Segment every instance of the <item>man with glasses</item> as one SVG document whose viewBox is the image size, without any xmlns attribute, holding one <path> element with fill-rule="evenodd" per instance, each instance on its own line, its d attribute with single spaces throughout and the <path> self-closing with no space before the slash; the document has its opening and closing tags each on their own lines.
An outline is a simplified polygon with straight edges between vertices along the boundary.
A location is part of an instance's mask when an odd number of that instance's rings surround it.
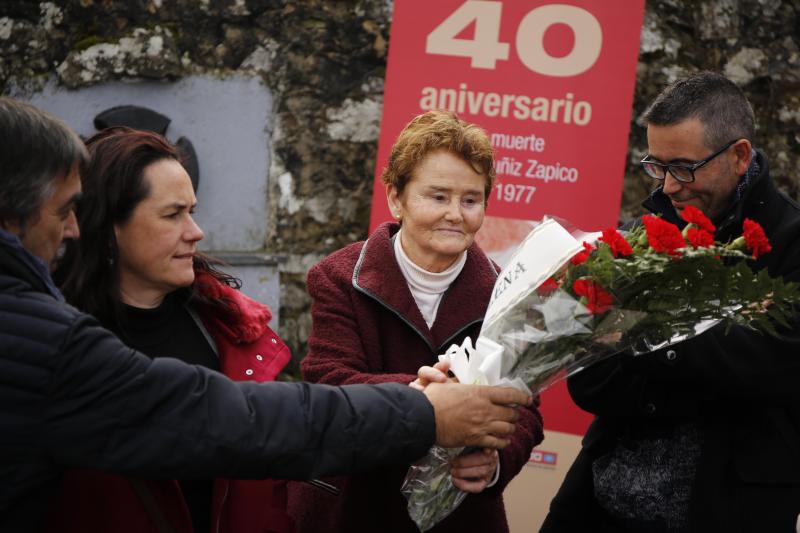
<svg viewBox="0 0 800 533">
<path fill-rule="evenodd" d="M 583 442 L 583 447 L 552 504 L 542 531 L 712 531 L 763 532 L 794 531 L 800 512 L 800 321 L 780 330 L 780 339 L 735 327 L 726 332 L 722 325 L 686 341 L 642 356 L 621 355 L 595 365 L 569 379 L 569 391 L 578 405 L 597 416 Z M 790 281 L 800 281 L 800 207 L 774 186 L 765 154 L 753 148 L 754 114 L 741 89 L 720 74 L 701 71 L 668 86 L 644 113 L 649 153 L 641 162 L 644 172 L 661 183 L 643 204 L 646 209 L 683 228 L 680 212 L 690 205 L 700 209 L 716 224 L 715 240 L 728 241 L 740 236 L 745 218 L 760 222 L 770 239 L 773 251 L 752 262 L 753 270 L 765 269 Z"/>
</svg>

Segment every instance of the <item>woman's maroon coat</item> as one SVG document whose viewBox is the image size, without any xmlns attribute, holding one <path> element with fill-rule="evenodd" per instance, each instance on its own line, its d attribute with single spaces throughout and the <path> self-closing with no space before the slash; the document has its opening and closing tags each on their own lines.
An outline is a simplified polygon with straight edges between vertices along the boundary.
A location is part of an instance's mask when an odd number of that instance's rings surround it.
<svg viewBox="0 0 800 533">
<path fill-rule="evenodd" d="M 312 315 L 313 321 L 308 353 L 301 366 L 305 380 L 336 385 L 356 383 L 412 382 L 420 366 L 430 365 L 453 343 L 461 343 L 465 337 L 477 338 L 497 272 L 493 264 L 475 243 L 470 246 L 463 270 L 444 295 L 432 328 L 427 327 L 395 259 L 392 238 L 399 228 L 398 224 L 384 224 L 365 242 L 356 243 L 334 253 L 308 272 L 307 288 L 313 300 Z M 289 483 L 289 511 L 295 520 L 297 533 L 326 532 L 419 532 L 409 516 L 400 489 L 407 467 L 375 470 L 360 476 L 327 479 L 343 491 L 339 496 L 333 496 L 317 488 L 297 483 Z M 496 485 L 476 495 L 469 495 L 457 510 L 431 531 L 435 533 L 450 532 L 485 532 L 500 533 L 508 531 L 502 496 L 503 489 L 527 462 L 532 448 L 543 439 L 540 413 L 534 408 L 521 410 L 521 417 L 510 445 L 500 452 L 500 476 Z"/>
</svg>

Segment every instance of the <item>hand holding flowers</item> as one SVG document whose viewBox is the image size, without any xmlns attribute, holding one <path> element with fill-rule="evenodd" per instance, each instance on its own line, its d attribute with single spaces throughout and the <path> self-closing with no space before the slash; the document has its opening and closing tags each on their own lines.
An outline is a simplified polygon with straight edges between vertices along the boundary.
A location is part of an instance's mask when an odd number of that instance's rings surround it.
<svg viewBox="0 0 800 533">
<path fill-rule="evenodd" d="M 450 461 L 450 472 L 453 484 L 459 490 L 470 493 L 479 493 L 489 486 L 495 478 L 498 469 L 499 457 L 497 450 L 489 448 L 481 449 L 470 449 L 469 453 L 462 453 Z M 457 378 L 449 378 L 447 374 L 450 368 L 449 360 L 438 361 L 434 366 L 423 366 L 418 371 L 418 378 L 408 385 L 421 391 L 431 383 L 445 383 L 449 381 L 458 382 Z"/>
<path fill-rule="evenodd" d="M 489 486 L 495 477 L 499 463 L 499 455 L 496 449 L 485 448 L 470 451 L 471 453 L 462 454 L 451 461 L 450 466 L 453 485 L 459 490 L 470 493 L 479 493 Z"/>
<path fill-rule="evenodd" d="M 418 378 L 410 383 L 409 386 L 418 390 L 422 391 L 431 383 L 445 383 L 449 381 L 457 382 L 457 380 L 453 378 L 449 378 L 447 374 L 450 368 L 450 364 L 449 361 L 440 361 L 432 366 L 423 366 L 418 371 Z"/>
</svg>

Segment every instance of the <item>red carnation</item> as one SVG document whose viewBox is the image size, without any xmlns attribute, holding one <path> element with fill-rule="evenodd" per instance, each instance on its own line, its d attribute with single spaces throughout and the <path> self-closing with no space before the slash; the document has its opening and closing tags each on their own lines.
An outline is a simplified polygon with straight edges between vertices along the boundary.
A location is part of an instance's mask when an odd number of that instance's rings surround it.
<svg viewBox="0 0 800 533">
<path fill-rule="evenodd" d="M 682 255 L 677 250 L 686 246 L 686 243 L 679 229 L 674 225 L 658 217 L 647 215 L 642 219 L 645 226 L 648 242 L 651 248 L 658 252 L 665 253 L 672 255 Z"/>
<path fill-rule="evenodd" d="M 756 222 L 750 219 L 745 219 L 743 223 L 743 235 L 746 242 L 747 246 L 751 251 L 754 259 L 756 259 L 761 255 L 770 252 L 772 248 L 768 240 L 762 227 Z"/>
<path fill-rule="evenodd" d="M 589 256 L 594 249 L 592 245 L 586 242 L 583 242 L 584 251 L 578 252 L 571 260 L 572 265 L 579 265 L 585 262 L 589 257 Z"/>
<path fill-rule="evenodd" d="M 688 228 L 687 233 L 687 238 L 689 242 L 694 248 L 709 247 L 714 244 L 714 240 L 713 235 L 704 229 L 692 228 Z"/>
<path fill-rule="evenodd" d="M 575 280 L 572 288 L 576 295 L 587 298 L 587 307 L 592 314 L 601 314 L 609 310 L 613 303 L 613 297 L 598 284 L 590 279 L 581 279 Z"/>
<path fill-rule="evenodd" d="M 691 205 L 684 208 L 681 213 L 681 218 L 690 224 L 693 224 L 699 228 L 713 235 L 716 230 L 715 226 L 707 216 L 699 209 Z"/>
<path fill-rule="evenodd" d="M 614 257 L 623 257 L 631 255 L 633 252 L 632 248 L 625 238 L 617 230 L 612 228 L 608 228 L 602 232 L 602 235 L 599 240 L 605 242 L 609 246 Z"/>
<path fill-rule="evenodd" d="M 537 293 L 541 296 L 546 296 L 550 294 L 559 288 L 559 284 L 553 277 L 549 277 L 537 287 Z"/>
</svg>

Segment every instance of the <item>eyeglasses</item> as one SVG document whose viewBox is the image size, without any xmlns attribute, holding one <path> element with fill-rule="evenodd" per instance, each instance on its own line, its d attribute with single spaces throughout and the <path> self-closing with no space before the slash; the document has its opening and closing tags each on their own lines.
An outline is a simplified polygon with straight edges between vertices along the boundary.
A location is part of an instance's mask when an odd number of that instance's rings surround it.
<svg viewBox="0 0 800 533">
<path fill-rule="evenodd" d="M 690 164 L 666 164 L 650 160 L 650 155 L 645 156 L 640 162 L 646 174 L 652 178 L 662 181 L 666 178 L 667 170 L 677 180 L 683 183 L 692 183 L 695 179 L 695 171 L 705 165 L 724 152 L 739 140 L 735 139 L 726 144 L 721 148 L 703 160 Z"/>
</svg>

